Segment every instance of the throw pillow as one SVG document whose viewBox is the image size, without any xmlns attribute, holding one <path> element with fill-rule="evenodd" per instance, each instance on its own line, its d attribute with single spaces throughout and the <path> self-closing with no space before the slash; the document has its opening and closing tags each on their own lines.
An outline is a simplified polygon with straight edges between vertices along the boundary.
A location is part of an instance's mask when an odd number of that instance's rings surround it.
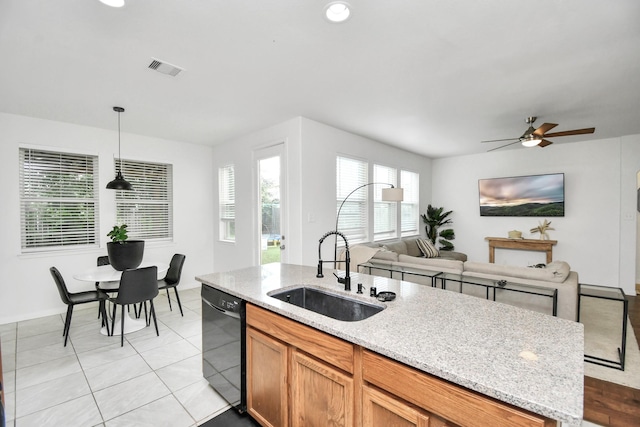
<svg viewBox="0 0 640 427">
<path fill-rule="evenodd" d="M 417 239 L 416 242 L 419 248 L 423 255 L 427 258 L 434 258 L 439 256 L 439 252 L 437 248 L 433 244 L 430 240 L 426 239 Z"/>
</svg>

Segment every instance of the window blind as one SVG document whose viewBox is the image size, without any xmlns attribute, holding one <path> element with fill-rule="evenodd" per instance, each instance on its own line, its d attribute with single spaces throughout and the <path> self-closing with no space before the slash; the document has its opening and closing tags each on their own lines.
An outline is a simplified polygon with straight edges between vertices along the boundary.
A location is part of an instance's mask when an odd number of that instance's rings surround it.
<svg viewBox="0 0 640 427">
<path fill-rule="evenodd" d="M 173 236 L 172 181 L 172 165 L 126 160 L 122 159 L 122 173 L 126 180 L 132 184 L 133 190 L 116 190 L 116 219 L 119 224 L 127 224 L 128 228 L 129 239 L 134 239 L 150 241 L 157 240 L 171 240 Z"/>
<path fill-rule="evenodd" d="M 368 195 L 368 187 L 363 187 L 352 194 L 342 207 L 338 221 L 338 231 L 345 234 L 350 243 L 354 243 L 366 241 L 368 237 L 368 213 L 367 209 Z M 337 196 L 336 213 L 347 196 L 356 188 L 367 183 L 367 163 L 359 160 L 338 156 L 336 167 L 336 194 Z"/>
<path fill-rule="evenodd" d="M 374 240 L 380 240 L 397 237 L 397 206 L 396 202 L 390 202 L 382 201 L 382 189 L 390 187 L 387 185 L 380 185 L 376 184 L 374 186 Z M 377 183 L 387 183 L 396 186 L 397 178 L 397 169 L 375 164 L 373 166 L 374 177 L 373 181 Z"/>
<path fill-rule="evenodd" d="M 65 248 L 85 245 L 98 246 L 98 161 L 96 156 L 23 148 L 19 148 L 19 175 L 21 223 L 21 246 L 23 252 L 39 251 Z"/>
<path fill-rule="evenodd" d="M 219 168 L 219 207 L 220 229 L 220 240 L 227 241 L 235 241 L 235 178 L 233 165 L 228 165 L 223 167 Z"/>
<path fill-rule="evenodd" d="M 406 171 L 402 170 L 400 178 L 401 186 L 404 190 L 404 199 L 401 205 L 401 235 L 403 236 L 419 235 L 419 174 L 414 172 Z"/>
</svg>

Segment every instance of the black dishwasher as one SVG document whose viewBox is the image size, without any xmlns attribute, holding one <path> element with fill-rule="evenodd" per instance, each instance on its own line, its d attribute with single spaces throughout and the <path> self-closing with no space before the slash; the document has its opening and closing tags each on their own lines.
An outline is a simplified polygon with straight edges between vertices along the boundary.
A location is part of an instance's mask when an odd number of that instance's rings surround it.
<svg viewBox="0 0 640 427">
<path fill-rule="evenodd" d="M 245 330 L 246 326 L 245 315 L 245 302 L 241 299 L 203 284 L 201 289 L 202 305 L 202 338 L 203 374 L 210 384 L 224 399 L 241 413 L 246 412 L 246 374 L 245 351 Z"/>
</svg>

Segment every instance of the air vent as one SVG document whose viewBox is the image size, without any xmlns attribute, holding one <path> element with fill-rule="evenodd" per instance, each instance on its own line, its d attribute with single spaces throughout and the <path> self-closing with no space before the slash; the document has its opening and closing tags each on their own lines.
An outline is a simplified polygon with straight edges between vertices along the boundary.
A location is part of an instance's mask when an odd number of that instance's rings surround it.
<svg viewBox="0 0 640 427">
<path fill-rule="evenodd" d="M 180 72 L 184 70 L 184 69 L 168 63 L 154 58 L 152 58 L 152 61 L 147 68 L 152 69 L 164 74 L 176 77 Z"/>
</svg>

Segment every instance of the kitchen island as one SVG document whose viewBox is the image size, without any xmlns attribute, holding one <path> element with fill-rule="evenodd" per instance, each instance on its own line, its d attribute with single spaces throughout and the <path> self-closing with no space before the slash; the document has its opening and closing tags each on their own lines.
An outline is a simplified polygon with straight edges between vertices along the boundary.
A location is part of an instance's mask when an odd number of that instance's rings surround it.
<svg viewBox="0 0 640 427">
<path fill-rule="evenodd" d="M 195 278 L 202 283 L 241 298 L 251 304 L 400 363 L 488 397 L 572 426 L 580 426 L 583 410 L 583 363 L 584 333 L 582 324 L 503 304 L 413 283 L 362 274 L 352 275 L 352 292 L 345 292 L 328 270 L 323 278 L 316 278 L 316 267 L 282 264 L 270 264 L 230 272 L 207 274 Z M 275 290 L 297 287 L 301 285 L 323 288 L 361 300 L 386 305 L 385 309 L 367 319 L 354 322 L 339 321 L 270 297 L 268 293 Z M 398 297 L 393 301 L 380 303 L 368 295 L 372 285 L 379 291 L 394 291 Z M 357 283 L 363 283 L 365 294 L 356 294 Z"/>
</svg>

